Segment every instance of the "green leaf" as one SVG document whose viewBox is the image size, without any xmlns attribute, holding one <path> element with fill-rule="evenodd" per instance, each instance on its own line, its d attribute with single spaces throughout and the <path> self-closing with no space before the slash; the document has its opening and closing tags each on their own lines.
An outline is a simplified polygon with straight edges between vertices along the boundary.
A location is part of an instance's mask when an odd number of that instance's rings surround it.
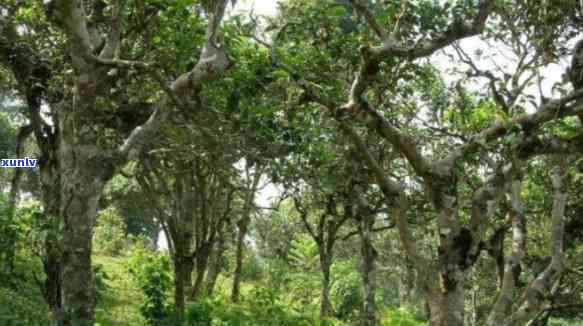
<svg viewBox="0 0 583 326">
<path fill-rule="evenodd" d="M 278 69 L 272 72 L 273 75 L 278 78 L 286 78 L 290 76 L 288 72 L 282 69 Z"/>
<path fill-rule="evenodd" d="M 347 12 L 344 6 L 337 6 L 332 12 L 333 15 L 339 17 L 345 16 L 347 13 Z"/>
</svg>

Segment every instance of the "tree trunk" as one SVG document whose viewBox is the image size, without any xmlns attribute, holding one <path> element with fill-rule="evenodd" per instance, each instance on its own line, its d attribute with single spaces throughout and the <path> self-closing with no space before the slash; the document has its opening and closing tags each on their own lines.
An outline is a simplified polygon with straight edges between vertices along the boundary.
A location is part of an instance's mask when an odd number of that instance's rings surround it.
<svg viewBox="0 0 583 326">
<path fill-rule="evenodd" d="M 458 283 L 452 288 L 437 295 L 432 298 L 428 298 L 429 307 L 431 315 L 430 320 L 430 326 L 459 326 L 464 325 L 464 303 L 463 274 L 461 274 L 461 278 L 458 278 Z"/>
<path fill-rule="evenodd" d="M 437 268 L 433 271 L 437 277 L 439 286 L 426 294 L 431 314 L 430 325 L 435 326 L 457 326 L 464 325 L 464 287 L 466 270 L 471 264 L 468 256 L 472 245 L 473 236 L 470 230 L 461 226 L 458 210 L 457 192 L 455 176 L 448 178 L 439 179 L 437 187 L 431 188 L 430 193 L 433 203 L 438 212 L 439 242 Z M 420 273 L 425 272 L 420 269 Z"/>
<path fill-rule="evenodd" d="M 231 296 L 231 301 L 235 303 L 239 302 L 242 267 L 244 257 L 245 245 L 244 240 L 247 233 L 250 222 L 251 216 L 250 216 L 254 202 L 255 196 L 261 176 L 262 166 L 257 166 L 254 173 L 252 182 L 248 185 L 246 197 L 242 216 L 237 224 L 238 228 L 236 255 L 236 265 L 233 277 L 233 286 Z M 246 167 L 247 178 L 249 182 L 250 175 L 249 170 L 251 166 L 248 164 Z"/>
<path fill-rule="evenodd" d="M 415 271 L 412 265 L 412 263 L 409 257 L 407 257 L 405 252 L 401 251 L 403 257 L 401 260 L 401 266 L 399 266 L 399 298 L 400 306 L 406 306 L 412 303 L 412 298 L 411 298 L 414 286 L 415 275 Z"/>
<path fill-rule="evenodd" d="M 495 303 L 487 320 L 486 325 L 499 325 L 504 323 L 505 318 L 509 315 L 512 310 L 512 305 L 514 304 L 517 285 L 516 282 L 519 278 L 521 271 L 521 263 L 526 253 L 526 234 L 527 230 L 526 223 L 527 221 L 524 212 L 524 205 L 521 197 L 522 185 L 521 178 L 517 178 L 511 182 L 510 194 L 511 208 L 509 212 L 512 222 L 512 249 L 510 254 L 504 261 L 505 265 L 497 301 Z M 503 247 L 499 247 L 500 255 L 503 255 Z"/>
<path fill-rule="evenodd" d="M 193 261 L 192 257 L 182 245 L 177 245 L 175 250 L 176 250 L 173 258 L 175 271 L 175 278 L 174 282 L 175 290 L 175 309 L 180 319 L 184 315 L 185 303 L 185 295 L 189 292 L 192 279 Z"/>
<path fill-rule="evenodd" d="M 377 325 L 375 296 L 376 284 L 376 277 L 375 262 L 377 254 L 372 242 L 372 231 L 374 220 L 374 216 L 362 216 L 360 223 L 360 228 L 362 264 L 362 270 L 361 274 L 364 291 L 363 321 L 363 325 L 368 326 L 373 326 Z"/>
<path fill-rule="evenodd" d="M 209 257 L 211 253 L 211 249 L 212 243 L 205 242 L 197 251 L 195 260 L 196 264 L 196 277 L 191 295 L 193 299 L 200 297 L 203 287 L 205 276 L 208 266 Z"/>
<path fill-rule="evenodd" d="M 59 127 L 61 131 L 59 147 L 60 169 L 60 215 L 65 220 L 62 235 L 63 242 L 62 297 L 64 325 L 89 326 L 94 324 L 95 291 L 94 284 L 94 276 L 91 261 L 93 229 L 97 212 L 98 204 L 104 185 L 114 174 L 116 165 L 114 158 L 104 155 L 98 145 L 98 133 L 88 116 L 94 109 L 95 105 L 91 87 L 83 82 L 92 78 L 88 75 L 82 75 L 78 79 L 71 104 L 64 104 L 60 106 Z"/>
<path fill-rule="evenodd" d="M 47 240 L 45 242 L 47 253 L 43 259 L 43 267 L 46 277 L 45 281 L 42 285 L 42 292 L 46 303 L 48 304 L 52 314 L 52 318 L 55 324 L 58 324 L 62 317 L 61 315 L 62 301 L 62 270 L 61 257 L 60 253 L 54 253 L 52 247 L 54 244 L 54 240 Z"/>
<path fill-rule="evenodd" d="M 487 250 L 489 255 L 494 259 L 496 263 L 496 267 L 497 283 L 498 291 L 501 291 L 503 287 L 505 268 L 504 243 L 506 232 L 506 228 L 501 228 L 496 230 L 492 237 L 488 240 L 488 246 Z"/>
<path fill-rule="evenodd" d="M 95 300 L 94 277 L 91 263 L 92 241 L 92 233 L 96 215 L 98 202 L 101 191 L 101 182 L 97 181 L 94 175 L 84 173 L 84 169 L 75 166 L 74 172 L 63 174 L 63 196 L 64 200 L 62 206 L 63 215 L 65 219 L 65 226 L 63 234 L 64 249 L 63 256 L 63 281 L 62 288 L 65 325 L 92 326 L 94 322 L 94 312 Z"/>
<path fill-rule="evenodd" d="M 205 294 L 208 296 L 213 296 L 217 280 L 221 269 L 223 257 L 222 251 L 219 255 L 213 258 L 208 272 L 206 281 Z"/>
<path fill-rule="evenodd" d="M 175 285 L 175 309 L 180 320 L 184 316 L 185 298 L 191 289 L 192 279 L 192 273 L 194 265 L 193 250 L 193 234 L 194 230 L 193 219 L 193 213 L 194 209 L 193 202 L 192 179 L 190 173 L 182 172 L 188 169 L 184 166 L 180 166 L 181 172 L 174 175 L 175 183 L 173 189 L 173 196 L 175 201 L 173 218 L 169 218 L 167 231 L 169 236 L 168 242 L 173 244 L 173 254 Z"/>
<path fill-rule="evenodd" d="M 46 279 L 42 285 L 42 289 L 43 296 L 51 311 L 54 322 L 58 324 L 62 317 L 62 241 L 59 236 L 59 226 L 63 223 L 60 213 L 60 196 L 59 192 L 60 178 L 60 173 L 54 152 L 44 152 L 39 159 L 39 166 L 43 209 L 45 213 L 46 222 L 50 227 L 50 231 L 44 242 L 44 250 L 42 261 Z"/>
<path fill-rule="evenodd" d="M 322 284 L 320 306 L 320 318 L 322 319 L 328 317 L 332 315 L 332 305 L 329 297 L 331 281 L 330 275 L 331 263 L 331 257 L 321 250 L 320 251 L 320 262 L 322 274 Z"/>
<path fill-rule="evenodd" d="M 569 162 L 568 158 L 561 158 L 554 169 L 552 175 L 553 195 L 551 237 L 551 261 L 547 267 L 532 281 L 524 291 L 520 299 L 521 303 L 518 309 L 504 321 L 504 324 L 514 326 L 525 325 L 534 319 L 550 305 L 552 305 L 553 287 L 558 285 L 557 283 L 564 271 L 565 267 L 564 235 L 565 231 L 564 215 L 568 197 L 568 184 L 569 180 L 567 167 Z"/>
<path fill-rule="evenodd" d="M 239 302 L 240 292 L 240 288 L 242 269 L 243 262 L 244 256 L 244 250 L 245 248 L 244 239 L 246 235 L 249 222 L 249 218 L 245 218 L 238 222 L 238 227 L 239 231 L 237 235 L 236 256 L 236 264 L 233 276 L 233 285 L 231 297 L 231 301 L 235 303 Z"/>
<path fill-rule="evenodd" d="M 207 282 L 205 291 L 207 296 L 211 296 L 213 295 L 217 279 L 220 274 L 223 264 L 224 257 L 224 253 L 226 250 L 225 234 L 224 225 L 218 231 L 218 237 L 215 250 L 213 251 L 214 253 L 212 256 L 211 262 L 207 277 Z"/>
</svg>

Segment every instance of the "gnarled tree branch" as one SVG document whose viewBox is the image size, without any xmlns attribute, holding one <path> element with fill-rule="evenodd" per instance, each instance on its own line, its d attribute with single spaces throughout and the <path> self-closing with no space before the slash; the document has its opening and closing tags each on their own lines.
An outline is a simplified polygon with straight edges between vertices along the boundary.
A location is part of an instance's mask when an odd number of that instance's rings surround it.
<svg viewBox="0 0 583 326">
<path fill-rule="evenodd" d="M 204 83 L 217 79 L 224 71 L 230 67 L 231 63 L 224 50 L 215 45 L 216 34 L 225 11 L 227 0 L 221 0 L 215 1 L 214 12 L 209 13 L 209 25 L 207 31 L 207 38 L 198 62 L 191 71 L 180 76 L 172 84 L 168 92 L 170 99 L 176 101 L 175 97 L 182 98 L 190 94 L 198 88 Z M 145 124 L 134 129 L 118 150 L 118 155 L 124 158 L 131 159 L 135 159 L 169 115 L 168 99 L 163 99 L 157 106 L 155 111 Z"/>
<path fill-rule="evenodd" d="M 544 271 L 535 278 L 529 285 L 524 292 L 520 308 L 515 313 L 514 312 L 504 324 L 513 325 L 523 325 L 535 317 L 542 310 L 546 308 L 545 303 L 553 285 L 558 279 L 565 269 L 564 256 L 564 248 L 563 241 L 565 228 L 564 225 L 564 215 L 568 194 L 568 159 L 562 158 L 552 172 L 553 196 L 551 242 L 551 261 Z"/>
<path fill-rule="evenodd" d="M 516 286 L 516 282 L 521 271 L 520 265 L 525 254 L 526 238 L 526 222 L 524 214 L 524 208 L 521 196 L 522 184 L 520 177 L 514 177 L 510 186 L 510 194 L 512 225 L 513 229 L 512 251 L 505 261 L 505 268 L 502 287 L 497 300 L 487 320 L 487 324 L 492 326 L 504 324 L 503 322 L 505 318 L 511 311 Z"/>
</svg>

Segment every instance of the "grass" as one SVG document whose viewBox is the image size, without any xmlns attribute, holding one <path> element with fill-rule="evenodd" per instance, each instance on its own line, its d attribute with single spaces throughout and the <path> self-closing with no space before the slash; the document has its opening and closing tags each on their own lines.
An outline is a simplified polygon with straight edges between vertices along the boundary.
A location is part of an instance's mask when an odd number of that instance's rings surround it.
<svg viewBox="0 0 583 326">
<path fill-rule="evenodd" d="M 103 273 L 103 280 L 106 286 L 106 291 L 102 291 L 96 307 L 96 325 L 102 326 L 117 325 L 115 326 L 144 325 L 145 323 L 139 312 L 139 303 L 144 300 L 143 295 L 140 290 L 133 281 L 124 263 L 127 258 L 123 256 L 114 257 L 98 255 L 93 257 L 94 265 L 100 266 Z"/>
</svg>

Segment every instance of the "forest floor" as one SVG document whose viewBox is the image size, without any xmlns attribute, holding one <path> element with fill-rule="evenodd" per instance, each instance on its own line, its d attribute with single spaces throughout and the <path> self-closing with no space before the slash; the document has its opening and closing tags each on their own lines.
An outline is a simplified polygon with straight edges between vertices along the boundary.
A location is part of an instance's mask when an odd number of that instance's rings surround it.
<svg viewBox="0 0 583 326">
<path fill-rule="evenodd" d="M 93 256 L 94 265 L 98 268 L 97 279 L 98 289 L 106 291 L 99 291 L 100 295 L 98 299 L 96 310 L 96 326 L 102 326 L 117 325 L 121 326 L 138 325 L 145 325 L 146 322 L 141 315 L 139 309 L 139 303 L 143 302 L 144 298 L 143 294 L 132 279 L 125 262 L 127 259 L 122 256 L 115 257 L 107 256 Z"/>
</svg>

